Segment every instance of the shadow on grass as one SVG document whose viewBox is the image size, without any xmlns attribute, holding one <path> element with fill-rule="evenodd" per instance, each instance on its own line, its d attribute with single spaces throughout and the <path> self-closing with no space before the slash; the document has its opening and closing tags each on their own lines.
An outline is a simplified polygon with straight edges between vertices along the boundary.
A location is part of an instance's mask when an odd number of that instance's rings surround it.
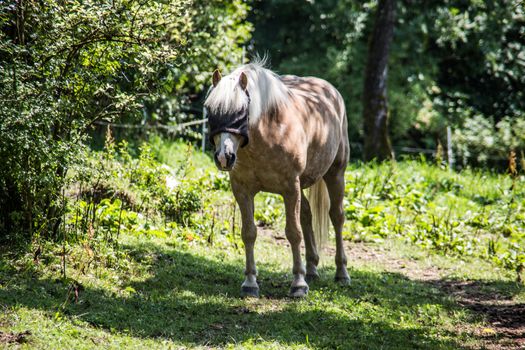
<svg viewBox="0 0 525 350">
<path fill-rule="evenodd" d="M 521 340 L 516 344 L 516 348 L 525 343 L 525 303 L 513 302 L 514 296 L 523 292 L 525 287 L 521 282 L 499 281 L 473 280 L 456 280 L 441 279 L 427 282 L 436 285 L 439 289 L 455 298 L 459 304 L 483 316 L 490 325 L 499 335 L 507 338 Z"/>
<path fill-rule="evenodd" d="M 429 349 L 460 348 L 462 344 L 456 331 L 440 329 L 440 317 L 458 312 L 459 308 L 440 294 L 434 286 L 412 281 L 397 273 L 375 273 L 358 270 L 351 271 L 354 283 L 348 288 L 339 287 L 332 283 L 333 269 L 323 271 L 324 277 L 312 286 L 310 295 L 306 300 L 298 301 L 286 299 L 290 278 L 285 273 L 272 271 L 262 265 L 260 270 L 262 299 L 245 301 L 238 298 L 243 265 L 223 262 L 194 255 L 174 249 L 164 250 L 152 244 L 139 246 L 127 247 L 132 258 L 139 262 L 146 256 L 154 259 L 150 267 L 151 277 L 146 280 L 129 284 L 131 293 L 114 294 L 102 289 L 86 287 L 81 291 L 78 303 L 70 303 L 61 311 L 68 317 L 84 321 L 96 327 L 129 334 L 135 337 L 168 339 L 203 346 L 221 346 L 249 341 L 276 341 L 280 344 L 299 344 L 307 342 L 312 346 L 322 348 L 410 349 L 419 348 Z M 69 286 L 61 282 L 48 279 L 17 278 L 16 283 L 0 283 L 0 305 L 10 307 L 20 305 L 45 311 L 52 315 L 62 306 Z"/>
</svg>

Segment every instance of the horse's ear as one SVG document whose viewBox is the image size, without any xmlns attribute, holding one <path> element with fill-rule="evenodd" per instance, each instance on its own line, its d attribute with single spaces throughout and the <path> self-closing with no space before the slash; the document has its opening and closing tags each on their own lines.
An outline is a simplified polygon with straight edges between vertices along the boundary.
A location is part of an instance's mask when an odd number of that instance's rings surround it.
<svg viewBox="0 0 525 350">
<path fill-rule="evenodd" d="M 213 73 L 212 82 L 214 87 L 216 87 L 219 82 L 220 81 L 222 77 L 219 70 L 217 68 Z"/>
<path fill-rule="evenodd" d="M 248 82 L 248 80 L 246 74 L 243 72 L 241 72 L 239 80 L 239 83 L 242 89 L 245 90 L 246 90 Z"/>
</svg>

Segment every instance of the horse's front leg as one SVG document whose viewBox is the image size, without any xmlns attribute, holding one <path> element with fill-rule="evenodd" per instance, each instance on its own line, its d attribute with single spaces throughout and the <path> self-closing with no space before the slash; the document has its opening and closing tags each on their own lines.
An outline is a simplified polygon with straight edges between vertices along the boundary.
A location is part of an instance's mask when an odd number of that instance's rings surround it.
<svg viewBox="0 0 525 350">
<path fill-rule="evenodd" d="M 286 218 L 286 236 L 291 246 L 293 257 L 293 272 L 294 278 L 291 285 L 290 292 L 290 297 L 304 297 L 308 292 L 309 287 L 305 280 L 305 276 L 306 272 L 301 260 L 300 244 L 301 242 L 302 233 L 300 221 L 301 201 L 301 191 L 299 178 L 297 178 L 291 191 L 283 195 L 285 204 Z"/>
<path fill-rule="evenodd" d="M 257 230 L 254 221 L 254 194 L 248 192 L 241 186 L 232 181 L 232 189 L 241 212 L 242 222 L 241 236 L 245 247 L 246 262 L 245 273 L 245 279 L 241 286 L 241 297 L 259 297 L 259 287 L 257 283 L 257 273 L 254 255 L 254 246 L 257 234 Z"/>
</svg>

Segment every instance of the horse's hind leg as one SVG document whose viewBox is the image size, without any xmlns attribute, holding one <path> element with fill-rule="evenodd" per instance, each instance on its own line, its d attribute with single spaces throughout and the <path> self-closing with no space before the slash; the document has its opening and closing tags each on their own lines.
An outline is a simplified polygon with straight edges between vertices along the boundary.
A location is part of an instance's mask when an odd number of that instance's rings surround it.
<svg viewBox="0 0 525 350">
<path fill-rule="evenodd" d="M 344 178 L 344 168 L 330 171 L 323 177 L 329 193 L 330 201 L 330 208 L 329 215 L 335 230 L 336 246 L 336 256 L 335 254 L 336 271 L 335 280 L 343 284 L 350 284 L 350 278 L 346 269 L 347 259 L 344 250 L 342 232 L 345 218 L 344 215 L 343 203 L 345 183 Z"/>
<path fill-rule="evenodd" d="M 286 214 L 286 229 L 285 227 L 286 236 L 291 246 L 293 257 L 293 272 L 294 278 L 291 285 L 290 292 L 290 297 L 304 297 L 308 292 L 308 286 L 305 280 L 305 269 L 302 263 L 300 247 L 302 233 L 300 220 L 301 204 L 301 191 L 299 178 L 297 178 L 292 189 L 287 193 L 283 194 Z"/>
<path fill-rule="evenodd" d="M 254 221 L 254 195 L 246 192 L 243 188 L 232 181 L 232 189 L 241 212 L 242 222 L 241 236 L 245 247 L 246 262 L 245 275 L 245 279 L 241 287 L 241 297 L 259 297 L 259 287 L 256 280 L 257 274 L 256 266 L 254 256 L 254 246 L 257 234 L 257 230 Z"/>
<path fill-rule="evenodd" d="M 306 278 L 307 284 L 319 277 L 317 270 L 317 266 L 319 261 L 319 257 L 317 251 L 316 244 L 312 227 L 312 215 L 310 206 L 308 201 L 306 197 L 301 190 L 301 225 L 304 239 L 305 243 L 306 259 Z"/>
</svg>

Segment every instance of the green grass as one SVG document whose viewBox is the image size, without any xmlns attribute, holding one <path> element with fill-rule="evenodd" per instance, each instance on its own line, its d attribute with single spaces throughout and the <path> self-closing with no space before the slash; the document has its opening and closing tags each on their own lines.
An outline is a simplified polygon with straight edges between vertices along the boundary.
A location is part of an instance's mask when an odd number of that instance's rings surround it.
<svg viewBox="0 0 525 350">
<path fill-rule="evenodd" d="M 313 284 L 307 299 L 291 300 L 287 296 L 291 275 L 291 255 L 288 248 L 267 235 L 260 236 L 255 247 L 262 298 L 255 300 L 238 298 L 243 277 L 244 255 L 239 236 L 239 214 L 235 212 L 227 178 L 217 172 L 210 158 L 180 143 L 168 143 L 157 140 L 151 143 L 157 159 L 176 169 L 184 164 L 182 172 L 187 176 L 187 189 L 201 193 L 204 199 L 202 210 L 193 214 L 192 226 L 171 226 L 159 217 L 151 217 L 119 233 L 118 244 L 114 240 L 120 210 L 102 211 L 93 238 L 84 232 L 66 246 L 35 240 L 34 249 L 17 255 L 0 249 L 0 334 L 30 331 L 27 342 L 2 346 L 25 349 L 155 348 L 316 349 L 436 349 L 483 348 L 486 340 L 480 334 L 492 328 L 482 317 L 459 305 L 441 285 L 459 280 L 475 284 L 478 292 L 497 296 L 516 303 L 525 301 L 525 288 L 516 281 L 515 266 L 502 264 L 498 257 L 517 244 L 516 252 L 522 252 L 524 189 L 521 181 L 510 191 L 512 180 L 509 176 L 467 170 L 459 174 L 422 162 L 408 161 L 395 164 L 351 165 L 347 173 L 345 238 L 351 242 L 348 252 L 352 285 L 342 288 L 333 282 L 334 268 L 332 258 L 324 257 L 320 269 L 321 279 Z M 284 236 L 282 200 L 277 196 L 264 194 L 256 197 L 256 219 L 272 227 L 275 235 Z M 358 251 L 363 245 L 380 258 L 359 257 Z M 495 240 L 497 251 L 489 254 L 486 243 Z M 62 251 L 66 251 L 66 277 L 63 270 Z M 234 216 L 236 220 L 236 235 L 230 233 Z M 39 245 L 42 252 L 36 259 L 33 253 Z M 433 224 L 435 216 L 442 221 Z M 431 279 L 423 274 L 433 272 Z M 153 230 L 154 224 L 164 229 Z"/>
<path fill-rule="evenodd" d="M 16 265 L 1 267 L 0 303 L 5 311 L 0 319 L 0 330 L 18 332 L 30 330 L 32 334 L 23 348 L 93 348 L 98 346 L 106 348 L 226 347 L 239 348 L 330 348 L 353 349 L 359 348 L 392 349 L 422 348 L 427 349 L 456 349 L 478 341 L 468 331 L 481 325 L 480 320 L 438 291 L 433 284 L 409 279 L 401 274 L 390 272 L 378 264 L 351 264 L 353 283 L 349 288 L 339 287 L 332 280 L 334 270 L 331 262 L 323 264 L 321 280 L 311 286 L 311 292 L 306 300 L 294 301 L 286 297 L 291 278 L 289 268 L 291 257 L 287 248 L 264 237 L 258 241 L 256 253 L 259 263 L 262 298 L 258 300 L 243 300 L 238 297 L 242 279 L 243 253 L 234 249 L 217 249 L 199 245 L 183 246 L 166 239 L 127 236 L 123 239 L 118 258 L 113 263 L 100 264 L 85 274 L 71 266 L 66 280 L 62 279 L 56 251 L 47 251 L 41 258 L 43 263 L 36 265 L 29 259 L 19 259 Z M 77 303 L 70 288 L 73 284 L 81 285 Z"/>
</svg>

